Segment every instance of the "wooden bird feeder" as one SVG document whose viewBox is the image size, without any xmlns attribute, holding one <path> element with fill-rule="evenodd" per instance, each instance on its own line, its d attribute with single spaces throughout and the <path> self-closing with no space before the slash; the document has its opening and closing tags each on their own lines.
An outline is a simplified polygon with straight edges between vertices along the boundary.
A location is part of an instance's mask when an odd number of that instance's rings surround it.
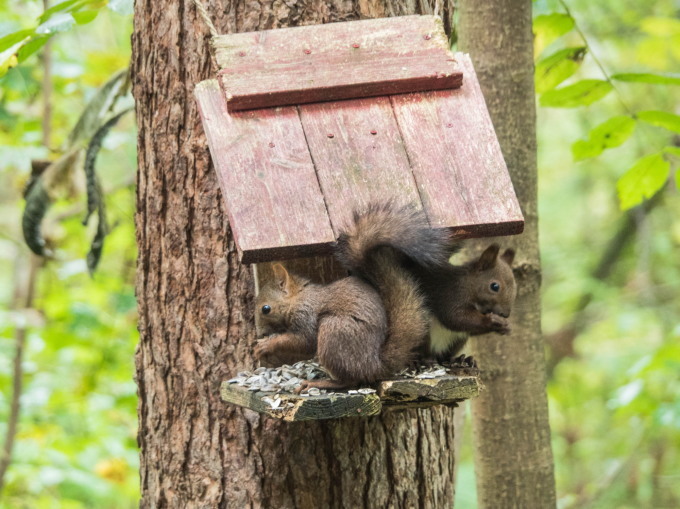
<svg viewBox="0 0 680 509">
<path fill-rule="evenodd" d="M 198 83 L 195 93 L 236 245 L 243 263 L 254 263 L 330 254 L 333 242 L 354 211 L 363 209 L 370 203 L 392 199 L 424 209 L 432 227 L 449 229 L 459 238 L 507 235 L 523 232 L 523 217 L 471 61 L 466 54 L 451 52 L 440 18 L 432 16 L 405 16 L 225 35 L 213 38 L 214 53 L 219 67 L 218 78 Z M 257 409 L 250 396 L 237 403 Z"/>
</svg>

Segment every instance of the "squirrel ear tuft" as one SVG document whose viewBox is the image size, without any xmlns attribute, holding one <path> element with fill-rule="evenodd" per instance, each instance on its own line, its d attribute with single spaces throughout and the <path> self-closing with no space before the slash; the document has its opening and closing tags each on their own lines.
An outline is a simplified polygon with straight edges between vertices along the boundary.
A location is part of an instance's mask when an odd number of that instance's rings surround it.
<svg viewBox="0 0 680 509">
<path fill-rule="evenodd" d="M 273 265 L 274 279 L 275 284 L 282 290 L 287 292 L 290 281 L 290 275 L 282 264 L 278 263 Z"/>
<path fill-rule="evenodd" d="M 501 255 L 501 257 L 508 265 L 512 265 L 515 256 L 515 252 L 514 250 L 509 248 L 509 249 L 504 250 L 506 251 Z"/>
<path fill-rule="evenodd" d="M 500 247 L 498 244 L 492 244 L 482 253 L 477 262 L 476 266 L 478 270 L 487 270 L 492 268 L 496 265 L 498 253 L 499 253 Z"/>
</svg>

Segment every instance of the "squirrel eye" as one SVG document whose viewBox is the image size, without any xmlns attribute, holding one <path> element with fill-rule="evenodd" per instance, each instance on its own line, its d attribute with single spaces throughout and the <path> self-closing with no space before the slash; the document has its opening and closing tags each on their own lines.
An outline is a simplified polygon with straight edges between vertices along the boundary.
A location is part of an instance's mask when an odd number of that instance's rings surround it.
<svg viewBox="0 0 680 509">
<path fill-rule="evenodd" d="M 271 307 L 268 305 L 263 305 L 262 308 L 262 313 L 265 315 L 269 314 L 271 311 Z"/>
<path fill-rule="evenodd" d="M 492 282 L 490 285 L 490 289 L 494 292 L 498 292 L 500 289 L 500 284 L 497 282 Z"/>
</svg>

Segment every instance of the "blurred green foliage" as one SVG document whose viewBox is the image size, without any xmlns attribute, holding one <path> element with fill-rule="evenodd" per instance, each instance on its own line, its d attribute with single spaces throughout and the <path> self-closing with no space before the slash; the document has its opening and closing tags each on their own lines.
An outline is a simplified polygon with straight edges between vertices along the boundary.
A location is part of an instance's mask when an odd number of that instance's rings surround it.
<svg viewBox="0 0 680 509">
<path fill-rule="evenodd" d="M 136 444 L 136 388 L 133 378 L 135 345 L 137 341 L 134 278 L 136 251 L 134 229 L 134 189 L 132 184 L 136 169 L 136 134 L 131 114 L 106 138 L 96 163 L 103 188 L 111 191 L 106 199 L 110 229 L 100 266 L 92 279 L 88 274 L 85 258 L 94 230 L 81 225 L 86 211 L 82 169 L 76 174 L 69 193 L 53 205 L 42 231 L 55 250 L 55 258 L 39 268 L 33 309 L 16 308 L 16 294 L 24 293 L 30 257 L 21 235 L 22 193 L 30 175 L 31 159 L 55 159 L 68 137 L 85 105 L 114 71 L 128 67 L 130 51 L 131 15 L 114 12 L 105 2 L 71 2 L 63 25 L 52 46 L 52 131 L 48 148 L 43 145 L 41 121 L 43 100 L 41 51 L 23 59 L 0 80 L 0 441 L 4 443 L 12 383 L 12 367 L 17 329 L 27 324 L 21 414 L 12 463 L 6 475 L 0 508 L 73 508 L 88 507 L 125 508 L 138 506 L 138 452 Z M 42 2 L 1 0 L 0 5 L 0 36 L 20 30 L 33 31 L 41 24 Z M 76 9 L 90 10 L 86 18 L 79 18 Z"/>
<path fill-rule="evenodd" d="M 539 206 L 543 275 L 543 320 L 550 362 L 549 399 L 560 508 L 667 508 L 680 506 L 680 267 L 680 202 L 678 192 L 680 85 L 680 8 L 674 0 L 566 0 L 534 1 L 536 73 L 539 144 Z M 41 267 L 32 309 L 16 309 L 15 293 L 25 285 L 29 256 L 21 238 L 22 192 L 30 173 L 30 160 L 54 157 L 54 148 L 63 146 L 85 104 L 114 71 L 128 66 L 130 25 L 129 2 L 76 0 L 44 17 L 41 1 L 0 0 L 0 67 L 9 61 L 0 82 L 0 417 L 0 439 L 4 439 L 11 389 L 11 366 L 17 329 L 28 326 L 20 428 L 0 507 L 27 508 L 134 507 L 138 500 L 135 393 L 133 359 L 137 334 L 133 284 L 135 265 L 134 207 L 135 125 L 128 117 L 106 138 L 97 164 L 107 196 L 109 222 L 112 227 L 99 269 L 90 279 L 84 259 L 92 232 L 83 229 L 82 185 L 52 207 L 43 233 L 56 248 L 56 259 Z M 50 147 L 42 146 L 42 51 L 47 22 L 53 36 L 53 111 Z M 469 438 L 459 472 L 457 508 L 474 507 L 474 485 Z M 20 31 L 22 47 L 3 54 L 3 37 Z M 660 190 L 659 196 L 636 207 Z"/>
<path fill-rule="evenodd" d="M 540 240 L 543 276 L 543 323 L 549 362 L 556 364 L 550 374 L 548 390 L 559 508 L 680 508 L 680 218 L 677 121 L 680 108 L 680 44 L 680 7 L 675 1 L 607 0 L 565 0 L 542 0 L 534 1 L 536 76 L 539 105 L 538 114 Z M 456 502 L 457 509 L 475 507 L 470 432 L 468 428 Z M 564 95 L 562 104 L 545 104 L 546 95 L 590 80 L 603 84 L 596 102 L 589 93 Z M 658 192 L 659 196 L 641 206 L 635 206 Z"/>
</svg>

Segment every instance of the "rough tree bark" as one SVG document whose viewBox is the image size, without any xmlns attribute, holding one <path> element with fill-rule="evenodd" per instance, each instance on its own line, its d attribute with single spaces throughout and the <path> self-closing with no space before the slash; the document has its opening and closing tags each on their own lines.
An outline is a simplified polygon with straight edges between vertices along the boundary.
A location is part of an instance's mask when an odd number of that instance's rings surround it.
<svg viewBox="0 0 680 509">
<path fill-rule="evenodd" d="M 393 412 L 378 418 L 286 424 L 220 402 L 219 382 L 241 369 L 252 367 L 253 323 L 252 308 L 253 284 L 251 271 L 238 263 L 193 95 L 194 84 L 213 75 L 207 32 L 190 1 L 140 0 L 136 1 L 132 69 L 139 133 L 139 161 L 136 222 L 139 253 L 137 286 L 140 340 L 136 358 L 139 393 L 139 433 L 142 507 L 234 507 L 304 508 L 309 507 L 452 507 L 453 492 L 453 422 L 451 409 Z M 224 33 L 392 15 L 432 13 L 435 1 L 365 0 L 249 1 L 204 2 L 218 29 Z M 446 0 L 441 15 L 449 20 L 453 3 Z"/>
<path fill-rule="evenodd" d="M 540 325 L 540 267 L 538 243 L 536 181 L 537 177 L 535 103 L 533 76 L 533 61 L 531 0 L 497 0 L 490 2 L 460 0 L 459 49 L 470 53 L 525 217 L 525 231 L 523 235 L 501 241 L 517 248 L 516 274 L 519 285 L 519 294 L 513 314 L 513 334 L 509 337 L 491 336 L 474 341 L 474 352 L 482 369 L 482 378 L 487 390 L 472 404 L 476 454 L 476 468 L 479 506 L 486 508 L 547 508 L 555 506 L 555 485 L 548 416 L 544 350 Z"/>
</svg>

